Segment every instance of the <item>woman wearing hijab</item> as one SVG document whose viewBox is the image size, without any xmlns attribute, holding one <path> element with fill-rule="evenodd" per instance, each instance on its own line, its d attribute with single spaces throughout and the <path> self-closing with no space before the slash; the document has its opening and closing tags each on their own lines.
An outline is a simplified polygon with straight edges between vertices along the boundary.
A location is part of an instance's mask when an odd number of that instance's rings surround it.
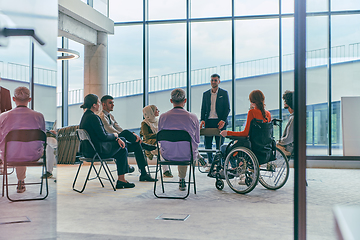
<svg viewBox="0 0 360 240">
<path fill-rule="evenodd" d="M 156 145 L 156 135 L 158 131 L 158 120 L 159 112 L 158 108 L 154 105 L 149 105 L 143 108 L 143 113 L 144 119 L 141 124 L 141 129 L 140 133 L 143 137 L 143 142 L 148 144 L 155 145 Z M 168 166 L 163 166 L 164 176 L 165 177 L 167 177 L 172 178 L 173 176 L 170 171 Z M 146 156 L 152 161 L 153 157 L 156 153 L 157 152 L 151 151 L 153 152 L 145 151 Z"/>
</svg>

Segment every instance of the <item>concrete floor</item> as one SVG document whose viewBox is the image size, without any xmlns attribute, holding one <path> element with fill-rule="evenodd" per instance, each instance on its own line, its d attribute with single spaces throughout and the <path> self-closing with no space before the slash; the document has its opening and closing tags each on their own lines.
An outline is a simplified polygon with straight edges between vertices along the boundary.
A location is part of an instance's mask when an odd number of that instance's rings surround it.
<svg viewBox="0 0 360 240">
<path fill-rule="evenodd" d="M 0 239 L 56 239 L 55 224 L 57 232 L 57 239 L 214 239 L 293 239 L 293 168 L 287 183 L 282 189 L 275 191 L 270 191 L 259 185 L 250 193 L 245 195 L 236 194 L 225 184 L 224 190 L 220 191 L 215 188 L 213 179 L 207 177 L 196 170 L 197 194 L 191 193 L 187 200 L 156 199 L 153 194 L 153 183 L 138 182 L 139 171 L 127 175 L 127 180 L 136 183 L 135 189 L 124 189 L 113 191 L 109 183 L 105 183 L 105 189 L 96 181 L 89 182 L 83 194 L 75 192 L 70 188 L 78 165 L 58 165 L 57 170 L 57 184 L 50 180 L 51 194 L 46 200 L 35 202 L 11 203 L 5 197 L 0 199 L 0 218 L 14 216 L 28 216 L 32 222 L 8 224 L 0 224 Z M 360 170 L 332 169 L 307 169 L 308 186 L 307 191 L 307 239 L 314 239 L 329 240 L 336 239 L 332 209 L 336 205 L 360 205 L 360 192 L 356 190 L 360 184 Z M 155 219 L 162 214 L 175 217 L 190 215 L 186 221 L 162 220 Z M 28 176 L 32 175 L 32 170 L 29 170 Z M 175 167 L 172 173 L 177 173 Z"/>
</svg>

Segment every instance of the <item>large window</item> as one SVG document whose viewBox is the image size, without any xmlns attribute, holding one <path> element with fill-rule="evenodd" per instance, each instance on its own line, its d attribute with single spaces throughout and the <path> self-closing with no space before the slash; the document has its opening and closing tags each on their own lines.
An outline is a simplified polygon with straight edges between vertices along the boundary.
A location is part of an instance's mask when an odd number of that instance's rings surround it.
<svg viewBox="0 0 360 240">
<path fill-rule="evenodd" d="M 209 83 L 210 75 L 215 72 L 221 75 L 221 87 L 227 90 L 231 98 L 234 90 L 235 104 L 230 107 L 234 109 L 235 117 L 230 112 L 228 129 L 242 130 L 246 119 L 246 114 L 249 108 L 248 95 L 254 89 L 261 89 L 266 97 L 266 105 L 274 117 L 284 118 L 283 127 L 288 122 L 289 112 L 283 108 L 282 95 L 285 90 L 294 90 L 294 1 L 261 0 L 251 1 L 234 1 L 234 19 L 231 18 L 232 10 L 232 1 L 216 1 L 192 0 L 189 6 L 183 1 L 147 0 L 144 8 L 143 1 L 110 1 L 110 16 L 116 23 L 114 36 L 109 37 L 109 72 L 110 94 L 114 86 L 127 97 L 136 96 L 141 106 L 139 95 L 144 91 L 142 81 L 148 81 L 149 104 L 159 105 L 162 112 L 172 108 L 168 101 L 171 89 L 178 87 L 190 87 L 190 110 L 200 118 L 202 93 L 210 87 Z M 357 86 L 354 82 L 360 48 L 357 27 L 359 22 L 360 8 L 358 3 L 350 0 L 344 1 L 333 0 L 330 7 L 327 0 L 307 1 L 307 82 L 307 154 L 313 156 L 342 155 L 341 104 L 341 96 L 357 95 Z M 346 12 L 333 14 L 328 12 L 329 6 L 331 11 L 353 11 L 351 16 Z M 341 84 L 345 70 L 349 84 Z M 190 14 L 188 25 L 186 20 L 187 6 Z M 280 129 L 275 132 L 276 139 L 281 135 Z M 331 66 L 329 66 L 329 51 L 331 51 Z M 189 75 L 191 86 L 186 86 Z M 143 36 L 145 25 L 148 32 Z M 143 69 L 148 69 L 148 74 L 144 74 Z M 329 31 L 329 15 L 331 27 Z M 142 79 L 144 75 L 149 79 Z M 191 73 L 186 73 L 189 68 Z"/>
<path fill-rule="evenodd" d="M 191 54 L 191 70 L 192 68 L 191 76 L 191 111 L 196 114 L 200 120 L 200 116 L 202 97 L 202 93 L 210 88 L 211 75 L 215 73 L 219 73 L 221 82 L 219 87 L 225 89 L 231 94 L 231 21 L 224 21 L 222 22 L 193 23 L 191 27 L 191 45 L 192 49 Z"/>
</svg>

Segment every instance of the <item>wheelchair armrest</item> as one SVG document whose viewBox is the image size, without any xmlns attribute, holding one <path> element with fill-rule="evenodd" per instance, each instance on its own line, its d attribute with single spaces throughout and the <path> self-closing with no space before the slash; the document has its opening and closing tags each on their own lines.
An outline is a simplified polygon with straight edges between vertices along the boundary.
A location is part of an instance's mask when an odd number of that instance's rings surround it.
<svg viewBox="0 0 360 240">
<path fill-rule="evenodd" d="M 232 140 L 239 140 L 240 141 L 245 140 L 249 137 L 235 136 L 226 136 L 226 138 L 228 138 Z"/>
</svg>

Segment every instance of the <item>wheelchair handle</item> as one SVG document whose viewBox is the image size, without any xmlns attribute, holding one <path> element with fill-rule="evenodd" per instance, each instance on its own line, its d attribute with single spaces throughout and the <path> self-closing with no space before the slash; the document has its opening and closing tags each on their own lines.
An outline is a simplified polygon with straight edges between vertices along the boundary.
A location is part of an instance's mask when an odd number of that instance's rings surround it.
<svg viewBox="0 0 360 240">
<path fill-rule="evenodd" d="M 281 122 L 284 120 L 275 118 L 273 119 L 272 120 L 273 125 L 279 126 L 281 124 L 279 123 L 283 123 Z"/>
</svg>

